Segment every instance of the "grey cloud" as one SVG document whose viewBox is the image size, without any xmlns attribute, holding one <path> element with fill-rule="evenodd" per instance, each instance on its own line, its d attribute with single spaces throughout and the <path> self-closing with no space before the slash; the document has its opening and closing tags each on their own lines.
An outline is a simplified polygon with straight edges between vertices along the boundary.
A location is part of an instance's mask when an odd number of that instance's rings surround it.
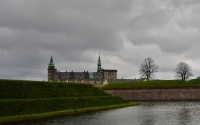
<svg viewBox="0 0 200 125">
<path fill-rule="evenodd" d="M 6 0 L 2 0 L 0 3 L 0 66 L 1 72 L 0 77 L 11 78 L 36 78 L 41 79 L 46 78 L 47 73 L 46 70 L 51 53 L 55 59 L 56 65 L 59 70 L 71 70 L 78 71 L 87 70 L 95 71 L 96 67 L 98 52 L 101 51 L 105 67 L 115 67 L 120 70 L 119 77 L 137 77 L 138 67 L 144 58 L 151 56 L 164 66 L 161 70 L 162 74 L 171 70 L 171 64 L 168 69 L 164 64 L 162 56 L 170 55 L 172 59 L 182 60 L 183 59 L 198 60 L 199 32 L 199 18 L 198 14 L 200 7 L 198 0 L 172 0 L 168 1 L 152 0 L 125 0 L 121 1 L 111 0 L 110 1 L 104 0 L 100 1 L 94 0 L 59 0 L 55 1 L 51 0 L 20 0 L 16 1 Z M 133 44 L 125 46 L 123 42 L 130 42 Z M 132 71 L 125 67 L 134 67 Z"/>
<path fill-rule="evenodd" d="M 196 13 L 192 14 L 190 13 L 194 12 L 189 10 L 192 9 L 198 10 L 200 6 L 196 5 L 198 1 L 194 2 L 188 3 L 189 5 L 187 7 L 187 1 L 178 1 L 182 3 L 184 3 L 179 5 L 175 2 L 173 1 L 164 5 L 164 7 L 160 7 L 159 5 L 161 5 L 167 2 L 159 1 L 155 1 L 157 2 L 150 1 L 153 3 L 147 2 L 148 5 L 141 9 L 137 10 L 139 14 L 133 17 L 127 25 L 127 26 L 131 26 L 131 28 L 126 27 L 125 34 L 127 37 L 132 43 L 136 45 L 155 44 L 159 46 L 161 50 L 161 51 L 174 53 L 176 54 L 180 54 L 186 51 L 190 51 L 193 45 L 188 43 L 192 41 L 195 42 L 198 37 L 195 33 L 191 33 L 191 28 L 199 32 L 198 27 L 199 23 L 198 18 L 199 18 Z M 168 7 L 175 8 L 173 11 L 169 11 Z M 184 7 L 185 10 L 182 11 L 180 8 Z M 138 4 L 143 7 L 145 6 L 140 4 Z M 156 34 L 153 32 L 156 31 Z M 196 17 L 193 16 L 195 15 Z M 191 17 L 193 18 L 188 18 Z M 179 20 L 182 19 L 184 20 Z"/>
</svg>

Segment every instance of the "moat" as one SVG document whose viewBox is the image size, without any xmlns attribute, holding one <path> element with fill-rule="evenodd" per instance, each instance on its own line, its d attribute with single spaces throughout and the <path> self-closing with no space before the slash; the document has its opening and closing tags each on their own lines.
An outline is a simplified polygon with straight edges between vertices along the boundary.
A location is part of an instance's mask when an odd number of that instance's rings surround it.
<svg viewBox="0 0 200 125">
<path fill-rule="evenodd" d="M 104 111 L 76 115 L 70 116 L 63 116 L 52 118 L 43 119 L 23 122 L 17 123 L 17 125 L 30 125 L 28 124 L 37 125 L 198 125 L 200 122 L 200 101 L 169 101 L 171 102 L 163 101 L 152 101 L 144 102 L 146 101 L 142 102 L 140 106 L 136 106 L 123 108 Z"/>
</svg>

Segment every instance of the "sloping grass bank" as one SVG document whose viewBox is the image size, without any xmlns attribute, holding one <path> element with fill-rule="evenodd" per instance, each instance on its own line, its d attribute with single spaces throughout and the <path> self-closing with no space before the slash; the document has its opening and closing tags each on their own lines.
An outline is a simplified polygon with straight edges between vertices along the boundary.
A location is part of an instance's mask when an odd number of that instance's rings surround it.
<svg viewBox="0 0 200 125">
<path fill-rule="evenodd" d="M 90 112 L 106 110 L 120 108 L 131 106 L 135 106 L 140 105 L 139 103 L 135 102 L 132 102 L 128 103 L 114 105 L 110 105 L 94 107 L 84 108 L 79 109 L 75 109 L 63 110 L 50 112 L 37 114 L 20 115 L 13 116 L 1 117 L 0 118 L 0 123 L 15 122 L 25 120 L 37 119 L 42 118 L 58 116 L 66 115 L 70 115 L 83 113 Z"/>
<path fill-rule="evenodd" d="M 105 106 L 115 104 L 123 104 L 128 102 L 119 97 L 115 96 L 105 96 L 99 97 L 101 96 L 95 97 L 96 96 L 92 96 L 90 97 L 70 97 L 54 98 L 34 99 L 18 99 L 4 100 L 0 100 L 1 107 L 0 108 L 1 114 L 0 112 L 0 117 L 7 116 L 21 115 L 32 114 L 36 114 L 46 112 L 58 111 L 62 110 L 71 109 L 76 109 L 92 107 Z"/>
<path fill-rule="evenodd" d="M 89 84 L 80 84 L 61 82 L 47 82 L 35 81 L 15 80 L 0 80 L 0 99 L 21 99 L 40 98 L 47 98 L 66 97 L 75 97 L 94 96 L 109 96 L 108 94 L 93 86 Z"/>
<path fill-rule="evenodd" d="M 200 79 L 194 79 L 189 81 L 175 80 L 160 80 L 150 81 L 146 82 L 148 81 L 131 82 L 121 82 L 108 84 L 102 87 L 102 89 L 107 90 L 120 90 L 125 89 L 123 90 L 130 89 L 165 89 L 182 88 L 200 88 Z"/>
<path fill-rule="evenodd" d="M 7 122 L 24 120 L 31 119 L 39 118 L 48 117 L 59 115 L 72 114 L 94 111 L 103 110 L 128 106 L 134 105 L 138 105 L 138 103 L 131 103 L 119 97 L 113 96 L 104 92 L 104 91 L 89 84 L 63 83 L 65 82 L 43 82 L 33 81 L 11 80 L 0 80 L 0 123 Z"/>
</svg>

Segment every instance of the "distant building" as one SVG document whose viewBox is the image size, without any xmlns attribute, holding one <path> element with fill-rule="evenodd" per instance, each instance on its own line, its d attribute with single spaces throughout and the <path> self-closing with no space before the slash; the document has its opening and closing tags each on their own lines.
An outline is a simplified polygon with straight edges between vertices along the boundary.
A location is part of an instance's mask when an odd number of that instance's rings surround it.
<svg viewBox="0 0 200 125">
<path fill-rule="evenodd" d="M 100 55 L 99 55 L 97 67 L 97 72 L 87 72 L 89 71 L 77 72 L 72 71 L 70 72 L 61 72 L 56 69 L 53 61 L 53 57 L 51 56 L 49 65 L 48 66 L 48 81 L 64 81 L 69 82 L 67 81 L 74 82 L 83 82 L 92 84 L 97 85 L 102 85 L 107 84 L 107 80 L 110 79 L 117 79 L 117 70 L 105 69 L 101 68 L 101 62 Z"/>
</svg>

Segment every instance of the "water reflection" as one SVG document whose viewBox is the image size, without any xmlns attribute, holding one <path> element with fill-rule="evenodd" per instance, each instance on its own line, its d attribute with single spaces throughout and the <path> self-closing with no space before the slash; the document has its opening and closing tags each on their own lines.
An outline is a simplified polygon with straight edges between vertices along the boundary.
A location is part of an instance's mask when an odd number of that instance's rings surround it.
<svg viewBox="0 0 200 125">
<path fill-rule="evenodd" d="M 182 107 L 180 109 L 178 118 L 179 118 L 180 123 L 178 124 L 185 125 L 189 125 L 194 124 L 192 120 L 194 118 L 192 118 L 194 113 L 198 111 L 200 109 L 195 109 L 198 108 L 194 106 L 196 105 L 192 104 L 196 102 L 190 103 L 192 102 L 187 102 L 189 103 L 183 103 Z"/>
<path fill-rule="evenodd" d="M 153 102 L 141 102 L 142 106 L 137 106 L 118 109 L 104 111 L 85 114 L 72 116 L 67 116 L 38 120 L 23 122 L 17 124 L 19 125 L 31 125 L 29 124 L 36 125 L 198 125 L 200 122 L 200 101 L 194 102 L 167 102 L 155 101 Z"/>
<path fill-rule="evenodd" d="M 186 108 L 184 107 L 180 110 L 179 115 L 179 119 L 180 123 L 178 124 L 185 125 L 190 125 L 191 124 L 190 117 L 189 113 L 191 112 Z"/>
<path fill-rule="evenodd" d="M 151 111 L 150 112 L 143 114 L 143 118 L 141 119 L 143 119 L 141 125 L 154 125 L 155 123 L 155 117 Z"/>
</svg>

